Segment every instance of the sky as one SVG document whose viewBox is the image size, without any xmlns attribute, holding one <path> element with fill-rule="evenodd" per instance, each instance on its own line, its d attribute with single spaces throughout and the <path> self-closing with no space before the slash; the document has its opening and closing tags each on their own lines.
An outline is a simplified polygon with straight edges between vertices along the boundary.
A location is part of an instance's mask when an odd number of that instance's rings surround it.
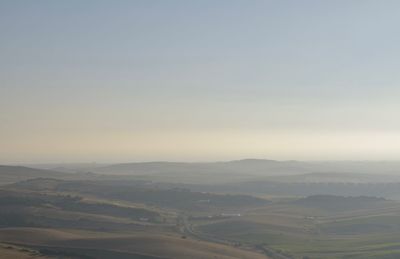
<svg viewBox="0 0 400 259">
<path fill-rule="evenodd" d="M 250 158 L 313 160 L 397 160 L 400 153 L 400 72 L 400 1 L 380 0 L 310 0 L 240 1 L 230 0 L 174 1 L 73 0 L 65 1 L 41 0 L 0 0 L 0 163 L 113 162 L 164 160 L 183 161 L 205 161 Z"/>
</svg>

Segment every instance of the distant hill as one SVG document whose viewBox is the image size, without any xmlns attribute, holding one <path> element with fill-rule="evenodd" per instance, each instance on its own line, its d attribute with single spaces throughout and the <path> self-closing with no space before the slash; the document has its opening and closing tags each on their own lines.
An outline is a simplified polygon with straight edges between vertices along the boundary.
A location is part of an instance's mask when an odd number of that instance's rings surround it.
<svg viewBox="0 0 400 259">
<path fill-rule="evenodd" d="M 392 161 L 311 161 L 282 161 L 263 159 L 243 159 L 241 160 L 214 162 L 171 162 L 163 161 L 108 164 L 87 163 L 83 164 L 47 164 L 29 165 L 29 167 L 76 174 L 75 179 L 109 179 L 118 175 L 118 179 L 130 179 L 160 182 L 194 184 L 218 184 L 256 182 L 264 181 L 290 183 L 387 183 L 400 182 L 400 162 Z"/>
<path fill-rule="evenodd" d="M 133 184 L 128 184 L 118 181 L 66 181 L 42 178 L 38 178 L 20 182 L 7 186 L 13 190 L 30 191 L 41 190 L 70 193 L 79 193 L 85 195 L 90 195 L 110 199 L 123 200 L 138 203 L 142 203 L 164 207 L 184 209 L 201 210 L 206 210 L 209 208 L 218 208 L 223 209 L 230 208 L 259 206 L 271 203 L 267 200 L 247 195 L 238 195 L 218 194 L 202 192 L 195 192 L 182 188 L 164 188 L 156 184 L 149 184 L 145 182 Z"/>
<path fill-rule="evenodd" d="M 214 180 L 218 177 L 228 175 L 240 180 L 249 179 L 256 177 L 284 176 L 295 175 L 293 176 L 304 175 L 301 178 L 295 177 L 294 181 L 317 182 L 321 181 L 344 182 L 358 182 L 360 178 L 362 182 L 375 182 L 381 180 L 387 179 L 386 182 L 390 182 L 394 179 L 400 179 L 397 175 L 400 175 L 400 162 L 358 161 L 353 161 L 310 162 L 287 160 L 289 161 L 282 161 L 263 159 L 245 159 L 241 160 L 216 162 L 169 162 L 163 161 L 126 163 L 107 165 L 103 166 L 99 165 L 91 168 L 91 172 L 110 175 L 120 175 L 163 176 L 167 175 L 176 178 L 192 176 L 196 177 L 203 176 L 214 176 Z M 359 174 L 364 174 L 359 178 Z M 383 175 L 386 177 L 378 177 Z"/>
<path fill-rule="evenodd" d="M 299 199 L 293 202 L 294 204 L 303 206 L 323 209 L 330 210 L 352 210 L 366 208 L 372 208 L 380 205 L 384 205 L 387 200 L 383 198 L 367 196 L 349 197 L 329 195 L 314 195 L 308 197 Z"/>
<path fill-rule="evenodd" d="M 185 163 L 183 162 L 145 162 L 131 163 L 117 164 L 94 168 L 94 172 L 105 174 L 118 174 L 137 175 L 160 174 L 167 174 L 171 173 L 176 174 L 182 173 L 189 174 L 196 174 L 201 173 L 205 174 L 210 173 L 217 174 L 246 174 L 250 176 L 294 174 L 309 172 L 310 165 L 306 162 L 288 161 L 281 161 L 257 159 L 245 159 L 243 160 L 239 160 L 224 162 Z"/>
<path fill-rule="evenodd" d="M 67 178 L 68 174 L 61 173 L 57 171 L 48 170 L 31 168 L 22 166 L 14 166 L 0 165 L 0 185 L 3 185 L 16 182 L 40 177 L 45 178 Z"/>
<path fill-rule="evenodd" d="M 400 182 L 400 174 L 383 174 L 361 173 L 350 173 L 340 172 L 325 172 L 321 173 L 310 173 L 298 175 L 294 175 L 272 176 L 267 179 L 273 181 L 279 182 L 296 183 L 387 183 Z"/>
<path fill-rule="evenodd" d="M 23 164 L 23 166 L 40 169 L 43 169 L 55 171 L 69 173 L 84 173 L 91 172 L 95 169 L 94 168 L 107 166 L 109 164 L 88 163 L 52 163 L 48 164 Z"/>
</svg>

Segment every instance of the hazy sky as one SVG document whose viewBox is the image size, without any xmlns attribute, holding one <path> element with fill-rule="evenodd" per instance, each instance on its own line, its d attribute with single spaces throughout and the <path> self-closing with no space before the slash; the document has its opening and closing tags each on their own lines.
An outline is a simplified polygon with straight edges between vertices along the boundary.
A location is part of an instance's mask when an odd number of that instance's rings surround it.
<svg viewBox="0 0 400 259">
<path fill-rule="evenodd" d="M 400 1 L 336 0 L 214 1 L 149 1 L 72 1 L 36 1 L 0 0 L 0 163 L 98 161 L 185 160 L 219 160 L 251 157 L 277 159 L 399 159 L 400 146 Z"/>
</svg>

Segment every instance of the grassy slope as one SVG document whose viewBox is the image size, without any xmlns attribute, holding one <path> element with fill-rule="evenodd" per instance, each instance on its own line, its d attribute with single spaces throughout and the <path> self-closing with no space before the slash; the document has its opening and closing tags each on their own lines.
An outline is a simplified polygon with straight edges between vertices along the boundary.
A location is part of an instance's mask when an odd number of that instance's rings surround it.
<svg viewBox="0 0 400 259">
<path fill-rule="evenodd" d="M 266 258 L 265 256 L 255 253 L 241 250 L 228 246 L 181 238 L 175 235 L 155 234 L 112 234 L 96 232 L 84 232 L 48 229 L 23 228 L 0 229 L 0 241 L 5 241 L 13 243 L 31 245 L 42 245 L 60 247 L 73 247 L 78 248 L 101 249 L 109 251 L 116 251 L 130 253 L 137 253 L 146 255 L 181 259 L 186 258 L 200 259 L 201 258 L 210 258 L 231 259 L 235 258 L 250 259 Z"/>
<path fill-rule="evenodd" d="M 330 210 L 329 212 L 315 208 L 311 209 L 291 204 L 271 206 L 267 209 L 255 211 L 239 218 L 211 222 L 201 225 L 197 225 L 197 229 L 221 238 L 251 244 L 264 244 L 268 247 L 279 250 L 291 255 L 295 258 L 301 258 L 306 255 L 312 258 L 400 258 L 400 215 L 400 207 L 389 203 L 387 208 L 376 208 L 335 212 Z"/>
<path fill-rule="evenodd" d="M 29 249 L 29 248 L 12 245 L 0 243 L 0 259 L 42 259 L 47 258 L 49 259 L 54 257 L 46 257 L 42 256 L 39 252 L 33 249 Z"/>
</svg>

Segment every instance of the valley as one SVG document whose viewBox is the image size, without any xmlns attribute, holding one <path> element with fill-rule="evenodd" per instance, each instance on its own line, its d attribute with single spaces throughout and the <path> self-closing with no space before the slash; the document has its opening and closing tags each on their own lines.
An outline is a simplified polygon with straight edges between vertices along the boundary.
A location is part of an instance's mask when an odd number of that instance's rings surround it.
<svg viewBox="0 0 400 259">
<path fill-rule="evenodd" d="M 3 180 L 0 190 L 0 242 L 7 253 L 20 253 L 21 258 L 59 257 L 66 258 L 178 258 L 242 258 L 277 258 L 281 259 L 326 258 L 393 258 L 400 254 L 400 202 L 381 192 L 382 196 L 352 195 L 339 195 L 331 193 L 335 186 L 350 188 L 356 185 L 390 185 L 395 183 L 372 182 L 364 183 L 333 181 L 306 182 L 300 181 L 302 174 L 290 177 L 282 175 L 282 180 L 268 180 L 270 176 L 255 175 L 263 181 L 252 181 L 258 184 L 259 188 L 248 188 L 248 179 L 241 181 L 236 178 L 233 182 L 224 184 L 218 183 L 218 177 L 226 176 L 228 172 L 216 173 L 214 184 L 184 182 L 167 182 L 145 179 L 142 175 L 57 172 L 47 169 L 33 169 L 26 167 L 10 168 L 18 171 L 18 178 L 10 178 L 11 173 L 0 175 Z M 354 179 L 358 175 L 335 174 L 336 179 Z M 319 189 L 303 188 L 312 185 L 326 186 L 325 193 Z M 322 173 L 312 178 L 327 179 Z M 23 247 L 20 249 L 6 249 L 7 246 Z M 310 195 L 296 194 L 296 189 Z M 163 177 L 168 177 L 169 172 L 162 172 Z M 282 188 L 289 184 L 293 188 Z M 21 253 L 21 249 L 31 252 Z M 361 173 L 359 179 L 365 177 Z M 200 170 L 193 167 L 192 171 Z M 190 178 L 190 173 L 185 177 Z"/>
</svg>

